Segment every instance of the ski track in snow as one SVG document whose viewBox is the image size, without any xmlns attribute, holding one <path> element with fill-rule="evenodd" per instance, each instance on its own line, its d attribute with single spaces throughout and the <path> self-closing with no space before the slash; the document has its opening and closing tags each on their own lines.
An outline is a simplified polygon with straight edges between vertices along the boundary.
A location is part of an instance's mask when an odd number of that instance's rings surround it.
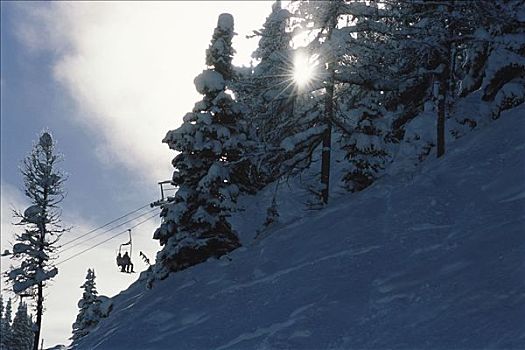
<svg viewBox="0 0 525 350">
<path fill-rule="evenodd" d="M 239 344 L 243 342 L 248 340 L 252 340 L 264 336 L 268 336 L 272 335 L 278 331 L 291 326 L 295 323 L 295 320 L 291 319 L 281 323 L 276 323 L 271 325 L 267 327 L 259 328 L 252 333 L 248 333 L 242 334 L 228 343 L 218 347 L 216 350 L 221 350 L 226 349 Z"/>
<path fill-rule="evenodd" d="M 416 231 L 421 231 L 437 229 L 448 229 L 452 226 L 450 225 L 443 225 L 428 223 L 423 223 L 425 224 L 420 224 L 409 228 L 409 230 Z"/>
<path fill-rule="evenodd" d="M 283 322 L 271 324 L 270 326 L 258 328 L 254 331 L 249 333 L 242 334 L 236 338 L 225 344 L 215 349 L 217 350 L 223 350 L 248 340 L 252 340 L 264 336 L 270 336 L 277 332 L 289 327 L 295 324 L 300 314 L 314 306 L 314 304 L 310 304 L 299 308 L 292 312 L 289 319 Z"/>
<path fill-rule="evenodd" d="M 288 274 L 295 272 L 304 268 L 312 266 L 328 260 L 340 258 L 345 257 L 354 257 L 363 254 L 365 254 L 375 249 L 381 248 L 378 246 L 372 246 L 370 247 L 353 250 L 345 250 L 338 253 L 326 256 L 310 261 L 304 263 L 290 268 L 278 271 L 275 273 L 267 276 L 247 283 L 237 284 L 233 286 L 220 291 L 210 297 L 214 298 L 222 294 L 233 293 L 241 289 L 256 286 L 254 285 L 272 282 Z"/>
<path fill-rule="evenodd" d="M 498 201 L 501 203 L 513 202 L 514 201 L 525 199 L 525 191 L 522 192 L 517 194 L 509 198 Z"/>
</svg>

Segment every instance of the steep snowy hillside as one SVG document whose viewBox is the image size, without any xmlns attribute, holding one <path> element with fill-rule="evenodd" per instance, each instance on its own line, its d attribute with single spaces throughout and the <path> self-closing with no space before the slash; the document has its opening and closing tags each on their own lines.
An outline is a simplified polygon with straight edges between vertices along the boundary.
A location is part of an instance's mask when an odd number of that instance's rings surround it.
<svg viewBox="0 0 525 350">
<path fill-rule="evenodd" d="M 337 198 L 324 210 L 305 213 L 303 218 L 278 227 L 261 240 L 249 242 L 226 258 L 213 260 L 172 275 L 149 290 L 139 281 L 114 299 L 115 306 L 110 317 L 78 345 L 80 349 L 322 349 L 444 348 L 525 348 L 525 117 L 524 107 L 503 116 L 488 127 L 474 132 L 450 145 L 445 159 L 427 161 L 413 176 L 383 178 L 366 191 Z"/>
</svg>

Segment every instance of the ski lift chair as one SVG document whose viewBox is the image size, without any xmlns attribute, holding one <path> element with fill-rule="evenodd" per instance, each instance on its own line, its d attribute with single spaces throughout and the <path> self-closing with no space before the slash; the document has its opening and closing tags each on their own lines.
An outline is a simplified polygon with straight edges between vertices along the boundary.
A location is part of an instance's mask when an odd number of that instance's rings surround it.
<svg viewBox="0 0 525 350">
<path fill-rule="evenodd" d="M 120 244 L 117 256 L 116 258 L 117 266 L 121 269 L 120 272 L 129 273 L 134 272 L 133 269 L 134 265 L 131 261 L 132 253 L 132 249 L 133 247 L 132 242 L 131 229 L 128 229 L 129 239 L 129 241 L 125 243 L 121 244 Z M 122 252 L 124 252 L 124 254 L 128 253 L 129 258 L 129 262 L 127 265 L 123 259 Z M 131 271 L 128 270 L 128 266 L 131 266 Z"/>
</svg>

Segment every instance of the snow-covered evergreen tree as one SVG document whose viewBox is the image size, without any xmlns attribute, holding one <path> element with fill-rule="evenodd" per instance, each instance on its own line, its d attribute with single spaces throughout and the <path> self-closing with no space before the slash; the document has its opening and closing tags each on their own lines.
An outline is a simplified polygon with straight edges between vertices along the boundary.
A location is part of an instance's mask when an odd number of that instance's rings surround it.
<svg viewBox="0 0 525 350">
<path fill-rule="evenodd" d="M 476 22 L 477 26 L 470 40 L 466 41 L 465 50 L 466 61 L 464 65 L 466 72 L 461 82 L 461 96 L 466 96 L 478 90 L 482 90 L 482 100 L 493 102 L 490 113 L 492 118 L 498 118 L 501 111 L 517 106 L 525 101 L 525 21 L 523 16 L 525 1 L 521 0 L 497 1 L 479 1 L 473 4 L 473 13 L 477 15 Z M 461 120 L 462 123 L 477 124 L 472 120 Z"/>
<path fill-rule="evenodd" d="M 354 192 L 362 190 L 367 187 L 381 175 L 390 159 L 385 140 L 390 130 L 385 117 L 386 110 L 376 111 L 373 107 L 362 104 L 356 104 L 352 110 L 356 115 L 357 125 L 353 128 L 351 136 L 345 138 L 342 148 L 346 151 L 346 157 L 349 163 L 345 172 L 344 180 L 349 190 Z M 368 92 L 369 97 L 365 100 L 370 101 L 375 92 Z"/>
<path fill-rule="evenodd" d="M 232 15 L 224 13 L 219 16 L 217 26 L 214 31 L 210 44 L 206 52 L 206 65 L 209 67 L 213 67 L 214 71 L 219 73 L 226 82 L 234 78 L 234 72 L 232 62 L 235 51 L 232 46 L 232 39 L 235 34 L 233 30 L 234 26 L 234 20 Z"/>
<path fill-rule="evenodd" d="M 319 55 L 319 60 L 327 69 L 321 76 L 322 84 L 316 87 L 325 99 L 324 108 L 318 114 L 323 117 L 316 121 L 317 128 L 323 125 L 337 128 L 342 134 L 341 147 L 345 150 L 348 163 L 344 180 L 348 188 L 353 191 L 364 189 L 381 175 L 393 158 L 394 144 L 404 137 L 406 124 L 424 111 L 428 114 L 434 112 L 435 118 L 439 121 L 437 134 L 434 123 L 428 124 L 425 118 L 425 127 L 433 127 L 434 133 L 429 139 L 420 140 L 429 133 L 418 131 L 419 159 L 439 144 L 439 154 L 444 153 L 444 122 L 450 112 L 450 106 L 457 88 L 456 59 L 459 55 L 453 44 L 456 35 L 468 33 L 470 21 L 460 21 L 466 16 L 468 5 L 458 6 L 458 11 L 451 11 L 450 2 L 425 4 L 406 1 L 370 1 L 358 0 L 325 2 L 319 1 L 304 1 L 299 3 L 294 14 L 305 29 L 313 32 L 315 38 L 307 46 L 310 53 Z M 329 173 L 329 142 L 325 142 L 323 168 L 325 174 Z M 298 153 L 291 140 L 289 148 Z M 427 109 L 430 102 L 436 106 Z M 292 138 L 304 142 L 302 137 Z M 315 130 L 309 126 L 308 131 Z"/>
<path fill-rule="evenodd" d="M 438 157 L 445 153 L 445 141 L 448 136 L 446 122 L 452 114 L 459 95 L 459 84 L 462 74 L 462 62 L 465 48 L 476 26 L 477 20 L 475 11 L 471 3 L 462 1 L 444 1 L 432 3 L 422 3 L 406 1 L 392 1 L 389 9 L 393 15 L 388 24 L 397 48 L 393 52 L 402 58 L 396 68 L 398 85 L 397 98 L 390 100 L 393 105 L 400 108 L 395 127 L 401 128 L 419 115 L 424 117 L 434 112 L 437 123 L 434 136 L 423 145 L 423 149 L 435 147 Z M 419 156 L 423 156 L 424 150 Z"/>
<path fill-rule="evenodd" d="M 81 287 L 83 290 L 83 294 L 78 303 L 79 312 L 72 326 L 72 339 L 74 343 L 86 335 L 99 323 L 100 319 L 107 316 L 108 312 L 103 306 L 103 304 L 107 298 L 98 296 L 95 279 L 95 271 L 92 269 L 88 269 L 85 282 Z"/>
<path fill-rule="evenodd" d="M 335 75 L 339 50 L 333 34 L 338 25 L 344 1 L 339 0 L 330 2 L 316 1 L 305 1 L 298 4 L 294 10 L 294 20 L 297 24 L 295 29 L 307 33 L 315 38 L 304 48 L 296 51 L 295 65 L 301 61 L 312 62 L 313 58 L 317 56 L 318 66 L 325 69 L 314 75 L 316 77 L 307 86 L 309 93 L 308 99 L 301 98 L 304 112 L 299 119 L 305 127 L 284 139 L 280 146 L 292 154 L 290 163 L 294 167 L 301 163 L 309 165 L 314 150 L 321 144 L 320 196 L 323 203 L 327 204 L 329 196 L 332 127 L 335 112 L 334 95 L 336 88 Z"/>
<path fill-rule="evenodd" d="M 20 302 L 12 324 L 12 340 L 10 345 L 11 349 L 24 350 L 31 350 L 33 346 L 34 337 L 33 324 L 31 319 L 27 312 L 27 306 L 24 302 Z"/>
<path fill-rule="evenodd" d="M 318 54 L 320 63 L 327 69 L 318 76 L 322 83 L 315 86 L 324 97 L 324 108 L 319 112 L 320 117 L 316 124 L 317 127 L 324 126 L 323 135 L 322 178 L 324 186 L 323 200 L 326 202 L 330 170 L 331 130 L 334 128 L 344 135 L 341 145 L 346 151 L 350 165 L 344 178 L 350 190 L 359 190 L 369 185 L 379 174 L 380 170 L 384 169 L 389 156 L 386 150 L 385 138 L 389 131 L 387 123 L 383 120 L 386 113 L 384 102 L 385 97 L 384 90 L 393 86 L 385 73 L 386 61 L 384 49 L 386 45 L 384 36 L 379 30 L 383 16 L 375 1 L 334 1 L 330 2 L 314 1 L 299 2 L 295 14 L 304 29 L 313 32 L 314 39 L 308 45 L 308 50 L 313 54 Z"/>
<path fill-rule="evenodd" d="M 525 70 L 523 20 L 520 14 L 524 6 L 524 1 L 479 1 L 475 2 L 455 1 L 443 1 L 432 3 L 422 3 L 406 1 L 387 1 L 392 18 L 388 22 L 390 34 L 398 49 L 394 51 L 400 59 L 397 66 L 398 89 L 396 98 L 390 100 L 393 109 L 397 109 L 397 119 L 394 123 L 395 133 L 407 142 L 418 144 L 417 157 L 423 159 L 431 149 L 436 148 L 438 155 L 443 154 L 445 139 L 451 136 L 459 137 L 485 119 L 497 118 L 501 111 L 525 102 L 524 74 Z M 461 98 L 470 97 L 472 102 L 481 99 L 488 102 L 489 110 L 475 114 L 455 113 Z M 437 118 L 438 133 L 432 134 L 426 130 L 432 121 L 432 114 Z M 444 124 L 453 114 L 457 123 Z"/>
<path fill-rule="evenodd" d="M 295 101 L 298 93 L 293 78 L 293 52 L 290 45 L 292 37 L 289 21 L 291 15 L 289 11 L 283 8 L 280 1 L 276 1 L 272 6 L 272 11 L 267 18 L 261 29 L 254 31 L 254 36 L 260 37 L 258 47 L 251 55 L 258 63 L 248 74 L 246 69 L 236 69 L 241 72 L 232 85 L 232 89 L 243 108 L 243 115 L 249 129 L 247 134 L 250 139 L 254 140 L 253 146 L 250 150 L 250 161 L 255 169 L 255 175 L 261 185 L 265 185 L 281 176 L 281 165 L 286 156 L 286 152 L 280 148 L 280 144 L 283 139 L 301 129 L 301 125 L 295 117 L 299 114 L 294 112 Z"/>
<path fill-rule="evenodd" d="M 343 179 L 347 188 L 352 191 L 359 191 L 367 187 L 380 176 L 392 158 L 388 146 L 391 131 L 390 118 L 391 114 L 388 110 L 386 102 L 390 94 L 393 56 L 388 52 L 392 50 L 392 44 L 387 36 L 383 32 L 385 25 L 384 14 L 380 9 L 377 1 L 355 1 L 342 6 L 340 18 L 347 20 L 345 24 L 341 19 L 339 27 L 334 30 L 334 44 L 337 49 L 337 72 L 334 78 L 338 84 L 338 95 L 337 114 L 334 121 L 343 130 L 340 145 L 345 152 L 349 164 L 345 167 Z"/>
<path fill-rule="evenodd" d="M 177 129 L 168 132 L 163 142 L 168 144 L 170 148 L 180 152 L 173 160 L 174 170 L 172 182 L 178 189 L 172 202 L 164 206 L 161 214 L 163 222 L 153 235 L 164 247 L 157 255 L 153 278 L 163 278 L 171 271 L 180 270 L 204 261 L 210 257 L 218 257 L 240 246 L 239 240 L 226 219 L 235 206 L 236 199 L 242 187 L 248 187 L 250 181 L 243 172 L 243 155 L 247 140 L 243 125 L 240 106 L 227 91 L 227 83 L 232 74 L 231 62 L 233 51 L 230 45 L 233 34 L 233 17 L 229 14 L 221 14 L 218 21 L 206 59 L 209 68 L 195 78 L 195 85 L 198 92 L 204 95 L 203 100 L 197 103 L 192 112 L 186 114 L 183 124 Z"/>
<path fill-rule="evenodd" d="M 13 267 L 6 273 L 15 293 L 20 293 L 28 290 L 34 294 L 36 303 L 36 328 L 34 342 L 35 349 L 39 343 L 44 301 L 44 291 L 45 282 L 55 277 L 58 272 L 57 268 L 52 264 L 52 257 L 57 248 L 57 243 L 61 233 L 65 231 L 60 224 L 60 211 L 57 205 L 64 199 L 63 188 L 64 176 L 56 167 L 61 158 L 56 152 L 55 144 L 49 132 L 42 132 L 31 153 L 25 159 L 22 168 L 22 172 L 25 188 L 25 194 L 33 204 L 22 213 L 15 210 L 15 216 L 21 220 L 17 225 L 24 227 L 25 231 L 15 237 L 17 242 L 13 245 L 11 258 L 20 262 L 19 266 Z"/>
<path fill-rule="evenodd" d="M 12 335 L 12 329 L 11 325 L 12 321 L 12 304 L 11 299 L 8 299 L 5 309 L 2 313 L 1 317 L 0 338 L 0 349 L 5 350 L 10 350 L 10 346 L 13 340 Z"/>
<path fill-rule="evenodd" d="M 269 145 L 278 146 L 283 137 L 282 135 L 285 124 L 293 112 L 294 85 L 292 77 L 293 61 L 292 52 L 290 44 L 292 37 L 289 28 L 289 23 L 290 14 L 288 10 L 282 8 L 279 0 L 272 5 L 272 11 L 266 20 L 261 30 L 255 32 L 260 38 L 258 47 L 251 56 L 259 61 L 253 72 L 251 90 L 249 96 L 251 109 L 250 113 L 259 136 L 262 141 Z"/>
</svg>

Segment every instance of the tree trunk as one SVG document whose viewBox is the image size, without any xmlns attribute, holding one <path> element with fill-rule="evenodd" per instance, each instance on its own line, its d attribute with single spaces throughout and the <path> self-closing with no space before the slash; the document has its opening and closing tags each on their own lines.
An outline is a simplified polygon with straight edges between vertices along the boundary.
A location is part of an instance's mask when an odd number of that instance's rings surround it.
<svg viewBox="0 0 525 350">
<path fill-rule="evenodd" d="M 38 282 L 37 292 L 36 309 L 37 313 L 36 317 L 36 328 L 34 342 L 33 346 L 33 350 L 38 350 L 39 343 L 40 337 L 42 320 L 44 299 L 43 292 L 44 282 Z M 40 248 L 40 252 L 44 253 L 45 241 L 45 236 L 47 231 L 46 224 L 42 221 L 39 225 L 40 235 L 39 240 Z M 42 207 L 43 211 L 43 217 L 47 218 L 48 214 L 48 188 L 46 187 L 43 194 L 43 203 Z M 41 258 L 39 258 L 39 269 L 43 269 L 44 265 L 44 260 Z"/>
<path fill-rule="evenodd" d="M 321 182 L 322 188 L 321 192 L 322 196 L 322 200 L 324 204 L 328 204 L 329 194 L 330 168 L 331 152 L 332 121 L 334 118 L 334 108 L 333 104 L 334 90 L 334 77 L 335 73 L 334 64 L 334 57 L 329 54 L 327 66 L 327 78 L 325 88 L 326 88 L 325 101 L 325 111 L 324 122 L 326 126 L 326 129 L 323 136 L 322 147 L 321 172 Z M 328 26 L 327 41 L 330 41 L 332 32 L 337 23 L 337 16 L 335 15 L 329 21 Z"/>
<path fill-rule="evenodd" d="M 38 350 L 39 346 L 39 340 L 40 336 L 42 319 L 43 309 L 43 282 L 38 283 L 37 299 L 37 303 L 36 310 L 37 308 L 36 323 L 36 328 L 33 345 L 33 350 Z"/>
<path fill-rule="evenodd" d="M 329 194 L 330 166 L 331 156 L 331 138 L 332 130 L 331 122 L 333 118 L 333 105 L 334 83 L 333 77 L 334 73 L 333 68 L 333 63 L 329 63 L 329 71 L 330 77 L 327 82 L 326 88 L 325 105 L 325 119 L 326 129 L 323 136 L 322 149 L 321 177 L 322 189 L 322 199 L 324 204 L 328 204 Z"/>
</svg>

